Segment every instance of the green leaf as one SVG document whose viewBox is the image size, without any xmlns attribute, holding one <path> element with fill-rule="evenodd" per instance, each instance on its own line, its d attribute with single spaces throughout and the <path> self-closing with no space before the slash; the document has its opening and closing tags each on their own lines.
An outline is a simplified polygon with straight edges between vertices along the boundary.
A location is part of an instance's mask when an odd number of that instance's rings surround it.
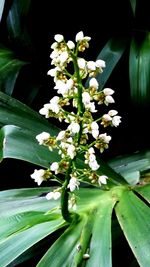
<svg viewBox="0 0 150 267">
<path fill-rule="evenodd" d="M 0 131 L 0 160 L 4 159 L 5 158 L 14 158 L 22 160 L 33 163 L 37 165 L 42 166 L 47 168 L 50 164 L 51 163 L 55 161 L 60 161 L 60 158 L 57 152 L 58 151 L 52 151 L 54 152 L 49 151 L 47 147 L 44 146 L 40 146 L 36 139 L 35 138 L 34 132 L 14 126 L 8 125 L 3 127 Z"/>
<path fill-rule="evenodd" d="M 5 1 L 6 0 L 1 0 L 0 3 L 0 21 L 1 21 L 4 7 Z"/>
<path fill-rule="evenodd" d="M 144 151 L 146 152 L 136 153 L 132 154 L 134 155 L 119 156 L 111 160 L 109 160 L 108 164 L 118 173 L 119 173 L 127 180 L 129 184 L 134 185 L 138 183 L 139 182 L 140 174 L 140 173 L 149 169 L 150 163 L 150 152 L 148 151 Z"/>
<path fill-rule="evenodd" d="M 25 43 L 29 42 L 29 36 L 27 32 L 25 21 L 26 18 L 29 10 L 31 1 L 29 0 L 23 1 L 25 0 L 19 0 L 21 1 L 14 0 L 8 14 L 7 21 L 7 25 L 9 33 L 11 37 L 11 38 L 20 40 L 22 43 L 22 45 L 24 40 Z"/>
<path fill-rule="evenodd" d="M 116 205 L 115 209 L 118 220 L 122 229 L 131 248 L 141 267 L 149 267 L 150 263 L 150 241 L 149 243 L 150 237 L 150 210 L 148 206 L 130 191 L 125 191 L 122 195 L 119 201 Z"/>
<path fill-rule="evenodd" d="M 133 189 L 140 194 L 143 198 L 146 198 L 144 199 L 150 203 L 150 184 L 147 184 L 143 186 L 138 186 Z M 148 178 L 149 180 L 149 177 Z M 142 185 L 142 182 L 141 183 Z"/>
<path fill-rule="evenodd" d="M 87 262 L 86 267 L 94 266 L 99 267 L 103 266 L 104 267 L 110 267 L 112 266 L 111 245 L 111 222 L 112 210 L 115 203 L 115 200 L 113 204 L 113 202 L 111 198 L 110 199 L 105 196 L 104 200 L 99 207 L 98 211 L 95 215 L 95 221 L 93 227 L 92 236 L 90 244 L 90 257 L 88 261 Z"/>
<path fill-rule="evenodd" d="M 118 62 L 122 56 L 124 52 L 127 45 L 127 39 L 117 38 L 114 37 L 108 41 L 100 53 L 97 58 L 97 60 L 100 59 L 104 60 L 106 63 L 106 67 L 100 75 L 99 73 L 96 77 L 99 83 L 99 90 L 103 90 L 102 89 L 109 78 L 111 74 Z M 86 86 L 88 86 L 88 84 L 89 78 L 86 83 Z"/>
<path fill-rule="evenodd" d="M 38 264 L 37 267 L 53 266 L 58 267 L 62 267 L 71 266 L 72 259 L 75 253 L 77 254 L 77 249 L 76 249 L 79 238 L 82 231 L 83 225 L 83 221 L 82 221 L 77 224 L 74 224 L 69 227 L 65 232 L 52 246 L 43 257 Z M 61 253 L 61 258 L 60 256 Z"/>
<path fill-rule="evenodd" d="M 130 0 L 130 2 L 134 16 L 135 16 L 136 8 L 136 0 Z"/>
<path fill-rule="evenodd" d="M 136 38 L 132 38 L 131 47 L 130 46 L 129 65 L 129 72 L 130 82 L 131 98 L 134 104 L 138 105 L 139 106 L 148 106 L 150 103 L 150 89 L 149 91 L 150 85 L 150 52 L 149 54 L 150 48 L 150 34 L 149 32 L 145 34 L 145 36 L 144 40 L 139 43 Z"/>
<path fill-rule="evenodd" d="M 58 133 L 59 129 L 55 126 L 51 124 L 43 117 L 35 111 L 19 101 L 1 92 L 0 93 L 0 115 L 1 113 L 0 120 L 0 125 L 2 126 L 7 124 L 15 125 L 24 129 L 26 129 L 31 130 L 34 134 L 35 135 L 42 132 L 43 131 L 48 131 L 50 130 L 51 135 L 55 135 Z"/>
<path fill-rule="evenodd" d="M 47 222 L 42 223 L 35 225 L 30 228 L 26 230 L 24 230 L 13 235 L 4 240 L 0 243 L 0 256 L 1 254 L 0 261 L 0 265 L 1 267 L 5 267 L 7 265 L 15 259 L 21 254 L 36 243 L 45 237 L 49 235 L 55 231 L 63 226 L 62 219 L 58 219 L 58 220 Z"/>
<path fill-rule="evenodd" d="M 14 89 L 15 84 L 21 68 L 26 64 L 28 63 L 23 61 L 22 61 L 16 58 L 15 54 L 11 51 L 6 48 L 2 48 L 1 46 L 0 51 L 0 78 L 1 76 L 0 83 L 0 91 L 2 91 L 9 95 L 11 95 Z"/>
</svg>

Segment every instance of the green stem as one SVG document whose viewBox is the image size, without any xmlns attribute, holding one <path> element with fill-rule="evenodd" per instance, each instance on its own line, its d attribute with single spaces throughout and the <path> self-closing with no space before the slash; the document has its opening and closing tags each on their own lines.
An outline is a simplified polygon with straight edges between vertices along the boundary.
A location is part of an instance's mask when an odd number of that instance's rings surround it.
<svg viewBox="0 0 150 267">
<path fill-rule="evenodd" d="M 72 219 L 71 213 L 69 212 L 68 205 L 69 196 L 68 189 L 67 187 L 70 179 L 70 176 L 72 164 L 72 160 L 70 160 L 69 166 L 67 172 L 66 171 L 65 181 L 62 187 L 61 200 L 61 212 L 64 219 L 65 220 L 70 223 L 71 223 Z"/>
<path fill-rule="evenodd" d="M 73 218 L 72 214 L 69 212 L 68 205 L 69 196 L 68 187 L 69 182 L 70 178 L 71 170 L 72 172 L 72 167 L 76 157 L 74 159 L 70 160 L 68 169 L 66 173 L 65 180 L 65 181 L 62 187 L 61 200 L 61 212 L 64 219 L 65 220 L 70 223 L 72 222 Z M 77 112 L 78 116 L 83 117 L 84 110 L 84 106 L 82 100 L 82 92 L 83 90 L 82 79 L 81 79 L 78 65 L 77 60 L 77 55 L 73 53 L 71 55 L 73 60 L 74 68 L 74 69 L 76 76 L 78 87 L 78 110 Z M 77 142 L 79 145 L 82 132 L 82 120 L 80 123 L 80 130 L 78 134 L 77 135 Z"/>
</svg>

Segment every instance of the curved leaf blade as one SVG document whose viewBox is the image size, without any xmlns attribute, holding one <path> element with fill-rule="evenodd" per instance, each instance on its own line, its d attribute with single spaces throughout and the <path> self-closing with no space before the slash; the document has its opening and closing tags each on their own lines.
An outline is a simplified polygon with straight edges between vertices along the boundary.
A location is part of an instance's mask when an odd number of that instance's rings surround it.
<svg viewBox="0 0 150 267">
<path fill-rule="evenodd" d="M 11 125 L 15 125 L 24 129 L 26 129 L 31 130 L 34 134 L 35 135 L 42 132 L 43 131 L 51 131 L 51 135 L 57 135 L 59 129 L 55 126 L 49 123 L 48 121 L 35 111 L 19 101 L 1 92 L 0 93 L 0 124 L 1 126 L 11 124 Z"/>
<path fill-rule="evenodd" d="M 129 40 L 125 39 L 117 38 L 114 37 L 108 41 L 102 50 L 99 54 L 97 58 L 97 60 L 100 59 L 104 60 L 106 63 L 106 67 L 103 71 L 103 72 L 97 75 L 96 78 L 99 83 L 99 90 L 103 90 L 102 89 L 109 78 L 111 74 L 118 62 L 122 56 L 126 48 L 127 42 Z M 86 86 L 88 86 L 88 84 L 89 78 L 86 83 Z"/>
<path fill-rule="evenodd" d="M 130 0 L 130 2 L 134 16 L 135 16 L 136 8 L 136 3 L 137 5 L 136 0 Z"/>
<path fill-rule="evenodd" d="M 143 186 L 138 186 L 133 189 L 138 193 L 144 198 L 146 198 L 144 199 L 150 203 L 150 184 L 147 184 Z M 147 177 L 146 178 L 147 180 Z M 148 178 L 149 180 L 149 177 Z M 142 182 L 141 183 L 142 185 Z"/>
<path fill-rule="evenodd" d="M 1 242 L 0 245 L 0 256 L 1 254 L 0 261 L 0 266 L 3 267 L 7 266 L 10 263 L 25 251 L 36 243 L 52 233 L 63 226 L 62 219 L 58 219 L 57 221 L 55 220 L 50 222 L 46 222 L 35 225 L 32 227 L 28 229 L 10 236 L 6 239 Z"/>
<path fill-rule="evenodd" d="M 35 138 L 34 133 L 28 130 L 22 129 L 18 127 L 9 125 L 3 127 L 0 131 L 0 160 L 4 159 L 5 158 L 14 158 L 26 161 L 37 165 L 42 166 L 47 168 L 52 162 L 61 160 L 60 159 L 60 158 L 57 152 L 58 151 L 52 151 L 54 152 L 49 151 L 47 147 L 43 146 L 40 146 Z"/>
<path fill-rule="evenodd" d="M 116 205 L 115 209 L 118 220 L 121 227 L 130 246 L 141 267 L 149 267 L 150 263 L 150 241 L 149 243 L 150 237 L 150 220 L 149 222 L 150 215 L 150 211 L 149 207 L 145 205 L 143 201 L 142 201 L 137 197 L 130 191 L 125 191 L 119 201 Z"/>
<path fill-rule="evenodd" d="M 150 89 L 149 91 L 150 85 L 150 52 L 149 54 L 150 48 L 150 34 L 148 31 L 145 36 L 144 40 L 139 44 L 137 40 L 134 37 L 131 42 L 131 43 L 129 59 L 129 73 L 130 81 L 131 99 L 133 103 L 139 106 L 148 106 L 150 102 L 149 100 L 150 98 Z"/>
<path fill-rule="evenodd" d="M 0 21 L 1 21 L 4 7 L 5 1 L 6 0 L 1 0 L 0 3 Z"/>
<path fill-rule="evenodd" d="M 86 267 L 94 266 L 101 267 L 101 266 L 106 267 L 111 267 L 112 265 L 111 244 L 111 218 L 112 212 L 115 202 L 116 201 L 113 202 L 111 198 L 104 197 L 104 202 L 102 202 L 102 205 L 99 205 L 99 209 L 95 215 L 95 221 L 93 227 L 92 236 L 90 244 L 90 257 L 87 262 Z"/>
<path fill-rule="evenodd" d="M 20 71 L 22 67 L 29 63 L 20 60 L 16 58 L 13 52 L 5 48 L 0 48 L 0 77 L 1 75 L 0 84 L 0 91 L 2 91 L 9 95 L 11 95 L 13 92 L 16 81 Z"/>
</svg>

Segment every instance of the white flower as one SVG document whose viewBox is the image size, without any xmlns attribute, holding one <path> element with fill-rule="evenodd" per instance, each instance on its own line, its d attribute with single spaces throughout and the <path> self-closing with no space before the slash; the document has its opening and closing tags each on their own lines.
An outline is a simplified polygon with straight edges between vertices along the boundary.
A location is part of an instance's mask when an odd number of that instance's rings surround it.
<svg viewBox="0 0 150 267">
<path fill-rule="evenodd" d="M 67 151 L 67 155 L 72 159 L 75 157 L 76 153 L 76 151 L 74 150 L 76 150 L 74 145 L 70 144 L 71 145 L 68 145 Z"/>
<path fill-rule="evenodd" d="M 55 41 L 59 43 L 63 41 L 64 40 L 64 36 L 60 34 L 56 34 L 54 37 Z"/>
<path fill-rule="evenodd" d="M 121 116 L 114 116 L 112 119 L 112 125 L 116 127 L 121 123 Z"/>
<path fill-rule="evenodd" d="M 85 69 L 86 65 L 86 62 L 84 58 L 78 58 L 77 62 L 78 64 L 79 69 Z"/>
<path fill-rule="evenodd" d="M 68 126 L 68 130 L 72 132 L 71 133 L 75 134 L 79 132 L 80 130 L 80 125 L 78 123 L 74 122 L 73 122 Z"/>
<path fill-rule="evenodd" d="M 99 133 L 99 128 L 98 124 L 94 121 L 95 122 L 92 122 L 90 126 L 91 126 L 92 136 L 96 139 L 98 137 Z"/>
<path fill-rule="evenodd" d="M 55 50 L 51 52 L 53 53 L 50 54 L 50 58 L 52 59 L 56 59 L 59 55 L 58 51 Z"/>
<path fill-rule="evenodd" d="M 55 172 L 55 174 L 58 174 L 59 165 L 58 162 L 53 162 L 50 167 L 50 170 Z"/>
<path fill-rule="evenodd" d="M 71 41 L 69 41 L 68 40 L 67 45 L 69 49 L 74 49 L 75 48 L 75 44 Z"/>
<path fill-rule="evenodd" d="M 111 138 L 111 136 L 110 136 L 105 133 L 104 134 L 100 134 L 98 138 L 102 140 L 104 143 L 108 144 L 110 142 Z"/>
<path fill-rule="evenodd" d="M 96 66 L 94 61 L 89 61 L 88 60 L 87 65 L 88 70 L 93 71 L 97 70 L 96 69 Z"/>
<path fill-rule="evenodd" d="M 111 95 L 107 95 L 105 98 L 104 104 L 105 103 L 107 105 L 115 102 L 112 96 Z"/>
<path fill-rule="evenodd" d="M 83 40 L 84 36 L 83 31 L 81 31 L 77 33 L 75 38 L 76 42 Z"/>
<path fill-rule="evenodd" d="M 39 110 L 39 112 L 41 115 L 45 115 L 46 118 L 49 118 L 49 116 L 50 104 L 48 103 L 49 104 L 44 104 L 44 107 Z"/>
<path fill-rule="evenodd" d="M 97 111 L 95 105 L 95 103 L 93 102 L 91 102 L 85 105 L 86 109 L 87 109 L 92 113 L 98 112 Z"/>
<path fill-rule="evenodd" d="M 69 188 L 72 193 L 77 187 L 78 190 L 80 183 L 76 177 L 72 177 L 70 180 L 68 185 L 67 188 Z"/>
<path fill-rule="evenodd" d="M 86 36 L 84 37 L 83 31 L 81 31 L 77 33 L 75 38 L 76 42 L 80 42 L 84 40 L 86 41 L 90 41 L 91 39 L 91 37 Z"/>
<path fill-rule="evenodd" d="M 59 101 L 59 97 L 58 96 L 54 96 L 50 101 L 49 108 L 51 110 L 55 113 L 58 114 L 60 110 L 61 107 L 60 106 L 58 103 Z"/>
<path fill-rule="evenodd" d="M 46 132 L 42 132 L 42 133 L 37 135 L 36 138 L 40 145 L 41 145 L 50 138 L 50 134 Z"/>
<path fill-rule="evenodd" d="M 118 111 L 114 110 L 110 110 L 108 113 L 108 115 L 112 117 L 118 114 Z"/>
<path fill-rule="evenodd" d="M 109 88 L 106 88 L 104 89 L 103 90 L 105 96 L 112 95 L 114 92 L 115 91 Z"/>
<path fill-rule="evenodd" d="M 91 147 L 88 149 L 88 153 L 91 154 L 95 153 L 95 151 L 93 147 Z"/>
<path fill-rule="evenodd" d="M 46 199 L 49 200 L 53 199 L 56 200 L 60 198 L 61 194 L 59 191 L 54 191 L 56 192 L 50 192 L 46 195 Z"/>
<path fill-rule="evenodd" d="M 45 174 L 45 170 L 41 169 L 37 170 L 38 169 L 35 169 L 33 174 L 31 174 L 31 178 L 34 179 L 35 182 L 39 185 L 45 180 L 44 176 Z"/>
<path fill-rule="evenodd" d="M 83 92 L 82 95 L 82 101 L 84 105 L 86 105 L 90 103 L 91 98 L 89 93 L 87 92 Z"/>
<path fill-rule="evenodd" d="M 103 120 L 108 122 L 111 121 L 112 121 L 112 119 L 110 115 L 108 114 L 104 114 L 102 117 Z"/>
<path fill-rule="evenodd" d="M 94 161 L 90 161 L 89 163 L 89 167 L 94 171 L 98 170 L 100 166 L 95 159 Z"/>
<path fill-rule="evenodd" d="M 64 51 L 59 55 L 58 60 L 61 64 L 64 64 L 67 60 L 69 56 L 68 52 L 66 51 Z"/>
<path fill-rule="evenodd" d="M 96 79 L 97 78 L 91 78 L 89 84 L 89 86 L 95 88 L 97 90 L 99 86 L 99 84 Z"/>
<path fill-rule="evenodd" d="M 63 130 L 64 131 L 60 131 L 56 138 L 57 141 L 60 141 L 64 139 L 65 137 L 66 132 Z"/>
<path fill-rule="evenodd" d="M 101 60 L 97 60 L 96 63 L 96 67 L 101 68 L 105 68 L 106 66 L 105 61 Z"/>
<path fill-rule="evenodd" d="M 101 175 L 100 177 L 99 175 L 98 182 L 101 187 L 101 184 L 107 184 L 107 179 L 109 178 L 105 175 Z"/>
</svg>

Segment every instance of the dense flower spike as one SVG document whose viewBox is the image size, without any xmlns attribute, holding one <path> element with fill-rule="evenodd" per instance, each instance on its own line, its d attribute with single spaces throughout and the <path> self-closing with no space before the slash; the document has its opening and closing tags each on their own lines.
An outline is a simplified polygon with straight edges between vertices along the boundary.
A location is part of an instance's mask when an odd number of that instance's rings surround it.
<svg viewBox="0 0 150 267">
<path fill-rule="evenodd" d="M 47 118 L 53 117 L 59 119 L 60 122 L 64 121 L 63 126 L 66 124 L 66 128 L 62 130 L 55 136 L 51 136 L 51 134 L 46 132 L 39 133 L 36 138 L 40 145 L 46 145 L 50 150 L 57 149 L 60 162 L 51 162 L 50 166 L 48 170 L 35 170 L 31 177 L 39 186 L 44 180 L 51 179 L 59 182 L 62 186 L 52 192 L 48 193 L 46 197 L 48 200 L 53 199 L 58 199 L 61 195 L 62 213 L 65 219 L 69 221 L 69 216 L 63 206 L 76 209 L 76 202 L 75 191 L 79 189 L 80 182 L 84 181 L 100 186 L 107 184 L 108 177 L 104 174 L 100 175 L 101 169 L 96 157 L 96 148 L 101 153 L 108 148 L 111 136 L 103 133 L 103 129 L 110 125 L 116 127 L 121 123 L 121 118 L 116 110 L 112 109 L 105 114 L 102 113 L 98 115 L 98 105 L 105 105 L 107 109 L 108 106 L 115 103 L 113 96 L 114 92 L 111 88 L 105 88 L 101 91 L 98 91 L 99 87 L 99 83 L 95 76 L 99 73 L 102 73 L 106 66 L 104 61 L 100 59 L 94 61 L 90 60 L 86 60 L 80 55 L 89 45 L 90 38 L 81 31 L 76 34 L 74 42 L 70 40 L 66 42 L 64 36 L 58 33 L 54 37 L 54 42 L 51 46 L 52 51 L 50 55 L 51 61 L 53 68 L 49 70 L 47 74 L 53 77 L 55 85 L 54 90 L 59 94 L 55 96 L 40 109 L 39 113 Z M 83 154 L 85 166 L 83 169 L 79 169 L 77 163 L 77 158 L 79 154 Z M 89 85 L 85 88 L 83 80 L 89 77 Z M 70 197 L 66 197 L 69 191 Z M 67 198 L 67 206 L 64 204 Z"/>
</svg>

